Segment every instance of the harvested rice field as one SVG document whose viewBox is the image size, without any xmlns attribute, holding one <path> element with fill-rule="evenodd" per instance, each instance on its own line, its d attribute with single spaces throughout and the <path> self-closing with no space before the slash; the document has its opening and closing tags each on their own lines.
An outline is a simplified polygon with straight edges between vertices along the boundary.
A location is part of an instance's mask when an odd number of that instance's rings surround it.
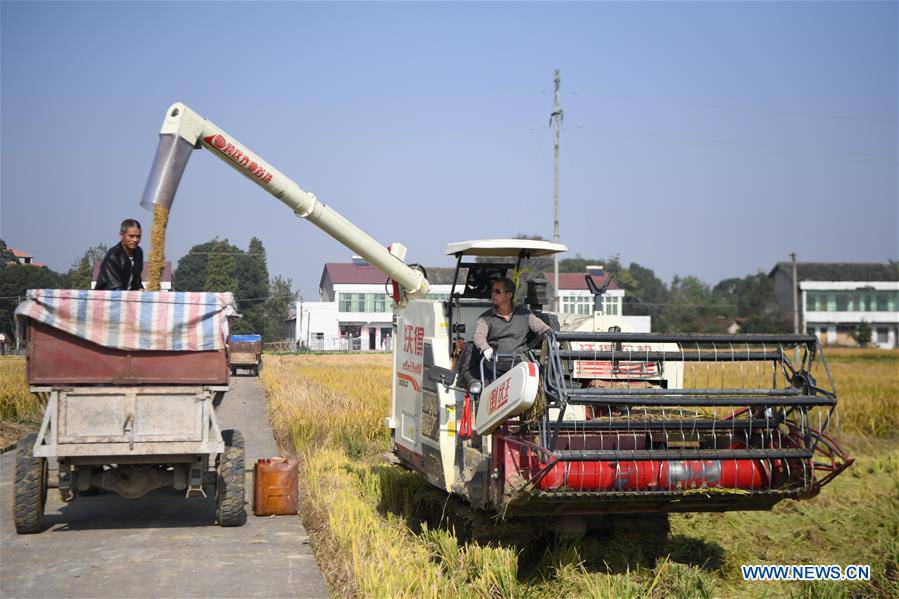
<svg viewBox="0 0 899 599">
<path fill-rule="evenodd" d="M 262 381 L 268 396 L 269 414 L 280 445 L 301 458 L 301 513 L 313 539 L 317 557 L 334 596 L 370 597 L 824 597 L 858 597 L 899 596 L 899 441 L 899 353 L 870 350 L 830 350 L 827 355 L 839 397 L 839 440 L 857 462 L 811 501 L 783 501 L 771 511 L 673 515 L 664 556 L 653 564 L 640 563 L 626 544 L 587 537 L 577 542 L 554 542 L 529 551 L 462 541 L 448 530 L 423 528 L 412 497 L 428 486 L 419 475 L 387 464 L 383 457 L 391 445 L 383 421 L 390 410 L 390 356 L 381 355 L 266 355 Z M 864 582 L 743 582 L 740 566 L 752 564 L 870 564 L 871 580 Z"/>
</svg>

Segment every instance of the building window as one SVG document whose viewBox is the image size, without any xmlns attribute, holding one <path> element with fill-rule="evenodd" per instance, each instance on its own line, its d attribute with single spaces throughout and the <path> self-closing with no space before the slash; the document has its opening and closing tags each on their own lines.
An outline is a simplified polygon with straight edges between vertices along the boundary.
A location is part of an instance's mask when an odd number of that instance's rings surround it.
<svg viewBox="0 0 899 599">
<path fill-rule="evenodd" d="M 878 327 L 876 330 L 876 342 L 880 345 L 887 345 L 889 338 L 889 331 L 887 327 Z"/>
<path fill-rule="evenodd" d="M 566 295 L 561 297 L 561 311 L 564 313 L 582 315 L 592 315 L 594 302 L 592 296 Z"/>
<path fill-rule="evenodd" d="M 837 293 L 836 296 L 835 307 L 836 311 L 848 311 L 849 308 L 848 295 L 843 293 Z"/>
<path fill-rule="evenodd" d="M 356 312 L 381 313 L 390 311 L 387 301 L 387 296 L 382 293 L 355 293 L 341 292 L 337 294 L 338 298 L 338 308 L 340 312 Z"/>
<path fill-rule="evenodd" d="M 607 315 L 621 315 L 621 297 L 604 295 L 603 298 L 603 312 Z"/>
<path fill-rule="evenodd" d="M 896 311 L 899 307 L 899 291 L 875 291 L 876 301 L 876 307 L 877 311 Z"/>
<path fill-rule="evenodd" d="M 561 296 L 561 313 L 581 315 L 589 315 L 593 314 L 594 308 L 594 299 L 592 295 L 575 295 L 571 294 Z M 602 312 L 606 315 L 621 315 L 621 296 L 614 296 L 602 295 Z"/>
<path fill-rule="evenodd" d="M 807 291 L 806 296 L 806 311 L 828 311 L 879 312 L 895 311 L 899 305 L 899 292 L 879 290 L 872 292 L 861 293 L 854 291 L 837 291 L 828 293 Z"/>
</svg>

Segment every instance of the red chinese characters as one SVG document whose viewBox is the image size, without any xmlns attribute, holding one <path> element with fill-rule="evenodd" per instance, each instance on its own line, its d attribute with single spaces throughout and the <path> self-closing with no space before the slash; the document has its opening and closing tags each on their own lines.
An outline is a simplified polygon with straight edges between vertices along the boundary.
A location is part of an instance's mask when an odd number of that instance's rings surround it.
<svg viewBox="0 0 899 599">
<path fill-rule="evenodd" d="M 512 379 L 504 381 L 501 385 L 494 389 L 493 389 L 489 399 L 488 408 L 488 414 L 491 414 L 509 402 L 509 391 Z"/>
<path fill-rule="evenodd" d="M 423 356 L 423 347 L 424 331 L 423 327 L 415 327 L 415 356 Z"/>
<path fill-rule="evenodd" d="M 415 327 L 412 325 L 404 325 L 404 352 L 419 357 L 423 355 L 424 327 Z"/>
<path fill-rule="evenodd" d="M 414 353 L 414 327 L 411 325 L 404 325 L 404 352 L 410 354 Z"/>
<path fill-rule="evenodd" d="M 242 169 L 248 172 L 264 184 L 269 183 L 272 179 L 272 173 L 267 171 L 263 168 L 249 155 L 236 148 L 234 144 L 229 142 L 224 136 L 220 135 L 206 136 L 204 140 L 209 146 L 225 156 L 232 162 Z"/>
</svg>

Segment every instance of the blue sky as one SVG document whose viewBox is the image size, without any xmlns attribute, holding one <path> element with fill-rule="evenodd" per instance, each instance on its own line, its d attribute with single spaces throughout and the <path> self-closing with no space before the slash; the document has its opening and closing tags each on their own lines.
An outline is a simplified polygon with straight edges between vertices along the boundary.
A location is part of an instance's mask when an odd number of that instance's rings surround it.
<svg viewBox="0 0 899 599">
<path fill-rule="evenodd" d="M 382 242 L 407 244 L 411 261 L 445 267 L 445 243 L 473 238 L 552 233 L 552 73 L 562 70 L 561 236 L 573 255 L 620 257 L 652 268 L 664 278 L 692 273 L 711 283 L 769 268 L 793 251 L 804 261 L 879 261 L 899 258 L 899 194 L 897 190 L 897 3 L 733 3 L 457 4 L 173 3 L 1 3 L 0 8 L 0 237 L 58 270 L 67 269 L 91 244 L 114 241 L 119 220 L 137 216 L 149 231 L 150 215 L 138 206 L 165 108 L 181 99 Z M 267 246 L 270 272 L 289 276 L 306 297 L 315 297 L 323 262 L 347 260 L 349 251 L 213 158 L 199 151 L 191 160 L 175 201 L 168 234 L 168 255 L 178 258 L 193 245 L 219 235 L 244 248 L 254 234 Z"/>
</svg>

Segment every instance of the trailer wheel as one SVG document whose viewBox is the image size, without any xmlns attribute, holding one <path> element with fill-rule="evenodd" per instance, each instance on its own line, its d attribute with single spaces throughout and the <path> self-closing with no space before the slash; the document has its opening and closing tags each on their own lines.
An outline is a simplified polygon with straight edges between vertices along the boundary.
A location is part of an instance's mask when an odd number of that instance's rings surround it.
<svg viewBox="0 0 899 599">
<path fill-rule="evenodd" d="M 223 527 L 241 526 L 246 522 L 245 499 L 245 472 L 244 467 L 245 459 L 244 441 L 240 432 L 236 430 L 226 430 L 221 432 L 225 445 L 225 450 L 219 457 L 217 489 L 217 516 L 219 525 Z"/>
<path fill-rule="evenodd" d="M 258 377 L 261 370 L 261 364 L 257 364 L 254 369 L 254 373 L 256 377 Z"/>
<path fill-rule="evenodd" d="M 237 368 L 235 367 L 231 367 L 231 374 L 232 376 L 236 376 L 237 374 Z"/>
<path fill-rule="evenodd" d="M 17 448 L 15 465 L 14 502 L 14 522 L 17 533 L 22 534 L 27 534 L 40 532 L 43 526 L 43 516 L 47 495 L 48 464 L 46 458 L 37 458 L 33 456 L 33 448 L 37 438 L 37 434 L 30 434 L 19 441 Z"/>
</svg>

